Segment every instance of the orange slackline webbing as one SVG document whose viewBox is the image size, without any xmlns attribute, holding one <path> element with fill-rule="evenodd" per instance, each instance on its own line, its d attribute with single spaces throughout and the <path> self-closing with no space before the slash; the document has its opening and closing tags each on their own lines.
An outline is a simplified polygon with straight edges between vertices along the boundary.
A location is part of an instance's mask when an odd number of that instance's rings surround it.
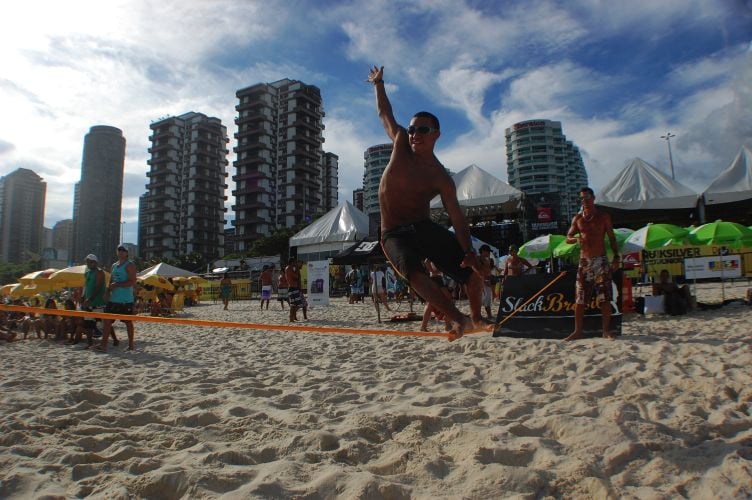
<svg viewBox="0 0 752 500">
<path fill-rule="evenodd" d="M 467 334 L 473 334 L 480 333 L 484 331 L 491 331 L 498 327 L 502 325 L 508 320 L 514 316 L 524 308 L 528 304 L 542 294 L 542 293 L 559 280 L 565 275 L 566 275 L 566 271 L 562 271 L 559 275 L 552 280 L 536 293 L 533 295 L 526 301 L 518 307 L 517 307 L 507 316 L 501 321 L 492 325 L 490 325 L 484 329 L 480 331 L 473 331 Z"/>
<path fill-rule="evenodd" d="M 171 318 L 150 316 L 109 314 L 96 311 L 91 312 L 60 309 L 50 309 L 16 306 L 0 305 L 0 310 L 13 311 L 60 316 L 68 316 L 129 321 L 136 321 L 212 327 L 238 328 L 262 330 L 297 331 L 328 333 L 340 333 L 370 335 L 413 336 L 422 337 L 440 337 L 449 338 L 449 334 L 440 332 L 401 331 L 329 327 L 322 327 L 295 325 L 261 324 L 202 320 L 183 318 Z"/>
</svg>

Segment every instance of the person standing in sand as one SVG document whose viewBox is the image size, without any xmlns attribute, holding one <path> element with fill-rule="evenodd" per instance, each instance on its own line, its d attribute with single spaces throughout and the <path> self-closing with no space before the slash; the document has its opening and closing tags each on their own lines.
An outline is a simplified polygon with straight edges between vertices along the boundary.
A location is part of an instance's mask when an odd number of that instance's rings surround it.
<svg viewBox="0 0 752 500">
<path fill-rule="evenodd" d="M 273 273 L 273 269 L 267 265 L 265 265 L 259 278 L 259 284 L 261 295 L 261 309 L 264 309 L 264 302 L 266 302 L 266 309 L 268 310 L 272 292 Z"/>
<path fill-rule="evenodd" d="M 136 283 L 136 277 L 137 271 L 135 263 L 129 259 L 128 249 L 121 244 L 117 249 L 118 261 L 113 264 L 111 270 L 111 281 L 108 288 L 109 298 L 105 306 L 104 313 L 127 315 L 133 315 L 135 298 L 133 288 Z M 104 319 L 102 341 L 98 351 L 107 352 L 107 345 L 114 320 L 110 319 Z M 128 351 L 134 351 L 134 325 L 132 321 L 120 320 L 125 324 L 128 337 Z"/>
<path fill-rule="evenodd" d="M 220 296 L 224 305 L 224 310 L 228 310 L 229 300 L 232 293 L 232 281 L 227 272 L 225 272 L 222 279 L 220 281 Z"/>
<path fill-rule="evenodd" d="M 288 299 L 290 307 L 289 320 L 291 322 L 297 321 L 297 310 L 303 306 L 303 298 L 300 286 L 300 270 L 295 258 L 291 257 L 287 266 L 285 269 L 285 275 L 288 286 Z"/>
<path fill-rule="evenodd" d="M 284 304 L 288 301 L 288 285 L 284 268 L 280 273 L 278 278 L 277 287 L 278 300 L 282 309 L 285 310 Z"/>
<path fill-rule="evenodd" d="M 618 248 L 610 216 L 595 207 L 595 196 L 592 188 L 584 187 L 579 192 L 583 210 L 574 217 L 566 239 L 567 243 L 580 243 L 580 257 L 577 275 L 575 311 L 575 331 L 564 340 L 569 341 L 582 338 L 585 307 L 595 297 L 602 313 L 602 329 L 604 338 L 615 339 L 615 335 L 610 330 L 612 287 L 611 273 L 613 268 L 618 270 L 619 260 Z M 609 243 L 614 255 L 610 266 L 606 254 L 604 236 L 609 238 Z"/>
<path fill-rule="evenodd" d="M 397 123 L 385 91 L 383 66 L 370 69 L 368 79 L 374 86 L 378 115 L 387 134 L 394 144 L 390 161 L 382 175 L 379 188 L 379 199 L 381 215 L 381 243 L 385 254 L 396 271 L 405 278 L 418 294 L 445 314 L 452 322 L 453 327 L 449 337 L 450 341 L 460 338 L 466 330 L 487 325 L 480 311 L 480 306 L 483 283 L 478 271 L 479 261 L 472 247 L 469 229 L 457 197 L 455 184 L 434 153 L 434 147 L 440 135 L 440 122 L 433 114 L 423 111 L 413 116 L 407 129 Z M 466 284 L 471 307 L 471 317 L 460 312 L 426 273 L 422 265 L 424 258 L 428 258 L 440 269 L 459 283 Z M 436 195 L 440 196 L 457 235 L 430 220 L 430 202 Z"/>
</svg>

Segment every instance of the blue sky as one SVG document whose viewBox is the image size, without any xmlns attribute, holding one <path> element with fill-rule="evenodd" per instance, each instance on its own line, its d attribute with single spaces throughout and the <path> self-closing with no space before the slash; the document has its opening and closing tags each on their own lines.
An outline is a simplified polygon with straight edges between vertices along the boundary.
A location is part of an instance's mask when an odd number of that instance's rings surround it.
<svg viewBox="0 0 752 500">
<path fill-rule="evenodd" d="M 371 86 L 363 83 L 370 64 L 384 65 L 387 87 L 398 121 L 406 123 L 415 111 L 426 109 L 438 115 L 443 128 L 436 155 L 455 172 L 473 163 L 506 181 L 504 130 L 515 122 L 533 118 L 561 120 L 565 135 L 581 148 L 591 184 L 597 190 L 611 180 L 631 158 L 639 157 L 668 173 L 668 148 L 660 136 L 669 131 L 677 135 L 672 144 L 677 180 L 700 193 L 731 161 L 743 143 L 752 146 L 752 4 L 749 0 L 573 1 L 469 1 L 449 0 L 316 2 L 312 1 L 130 1 L 28 1 L 4 5 L 0 26 L 0 176 L 22 167 L 34 169 L 48 184 L 45 226 L 72 216 L 73 184 L 79 180 L 83 137 L 92 125 L 105 124 L 121 127 L 127 140 L 123 212 L 126 241 L 135 241 L 138 196 L 145 191 L 150 121 L 192 110 L 221 118 L 232 140 L 236 89 L 282 78 L 296 79 L 321 87 L 325 111 L 325 149 L 340 156 L 340 201 L 362 184 L 364 149 L 387 140 L 376 117 Z"/>
</svg>

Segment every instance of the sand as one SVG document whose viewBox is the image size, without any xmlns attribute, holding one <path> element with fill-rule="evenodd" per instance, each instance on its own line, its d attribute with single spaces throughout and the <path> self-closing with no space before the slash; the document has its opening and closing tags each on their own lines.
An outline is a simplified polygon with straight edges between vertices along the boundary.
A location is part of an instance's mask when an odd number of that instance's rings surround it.
<svg viewBox="0 0 752 500">
<path fill-rule="evenodd" d="M 627 316 L 620 340 L 593 339 L 573 343 L 474 336 L 450 343 L 442 339 L 190 327 L 137 323 L 136 352 L 126 353 L 123 345 L 104 355 L 50 341 L 30 340 L 0 345 L 3 373 L 0 383 L 0 498 L 76 497 L 137 498 L 446 498 L 736 498 L 752 496 L 752 350 L 749 345 L 752 307 L 732 304 L 713 311 L 696 311 L 685 317 Z M 185 317 L 280 324 L 287 318 L 274 301 L 269 311 L 258 311 L 258 302 L 232 302 L 229 311 L 210 303 L 187 309 Z M 331 306 L 312 308 L 307 325 L 378 327 L 372 306 L 334 299 Z M 419 323 L 389 323 L 382 328 L 417 329 Z"/>
</svg>

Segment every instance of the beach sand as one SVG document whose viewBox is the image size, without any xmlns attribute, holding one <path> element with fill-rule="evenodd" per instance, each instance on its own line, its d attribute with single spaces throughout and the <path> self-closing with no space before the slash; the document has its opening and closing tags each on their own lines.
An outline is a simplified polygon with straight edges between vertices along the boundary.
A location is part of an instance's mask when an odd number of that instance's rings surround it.
<svg viewBox="0 0 752 500">
<path fill-rule="evenodd" d="M 752 349 L 749 344 L 752 307 L 734 304 L 681 317 L 628 315 L 619 341 L 596 339 L 567 343 L 549 340 L 525 340 L 475 335 L 450 343 L 441 338 L 427 338 L 190 327 L 151 323 L 136 323 L 136 352 L 124 352 L 125 342 L 105 355 L 49 341 L 29 340 L 0 345 L 3 373 L 0 385 L 0 498 L 21 498 L 94 496 L 112 498 L 367 498 L 736 498 L 752 496 Z M 348 305 L 344 299 L 333 299 L 331 306 L 314 306 L 305 325 L 417 330 L 419 322 L 377 324 L 371 304 Z M 210 303 L 187 309 L 183 317 L 282 324 L 287 317 L 276 301 L 263 313 L 256 302 L 231 302 L 229 311 Z"/>
</svg>

